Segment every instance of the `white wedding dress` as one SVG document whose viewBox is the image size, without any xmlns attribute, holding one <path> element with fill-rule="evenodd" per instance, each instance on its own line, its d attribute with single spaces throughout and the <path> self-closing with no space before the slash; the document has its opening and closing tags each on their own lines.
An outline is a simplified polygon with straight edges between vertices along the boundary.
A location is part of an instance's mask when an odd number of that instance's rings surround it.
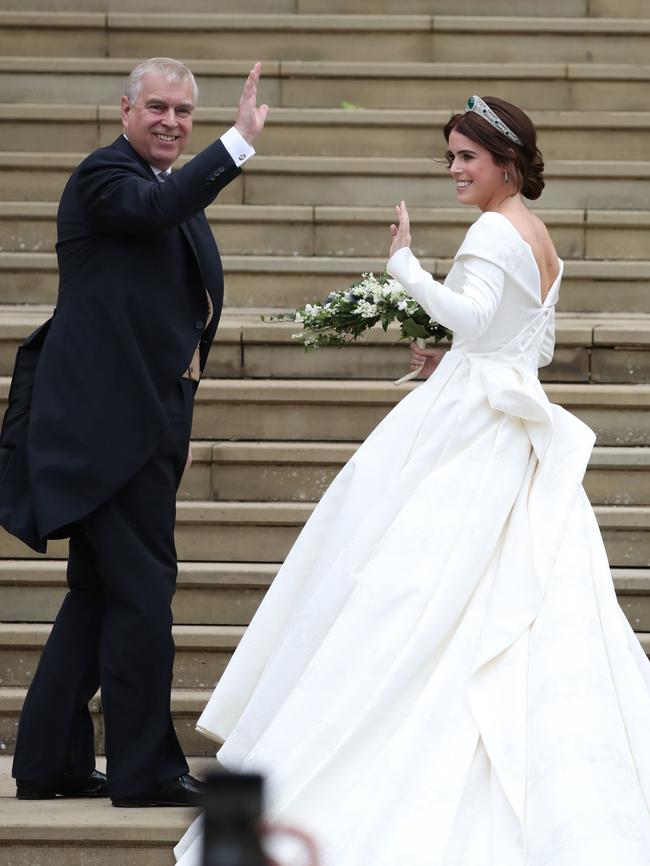
<svg viewBox="0 0 650 866">
<path fill-rule="evenodd" d="M 545 397 L 536 369 L 551 359 L 560 274 L 542 303 L 539 272 L 531 249 L 504 215 L 485 212 L 469 230 L 444 286 L 425 273 L 407 248 L 389 261 L 389 270 L 432 315 L 454 331 L 454 343 L 432 376 L 395 406 L 344 467 L 318 505 L 285 562 L 200 719 L 199 730 L 224 743 L 217 757 L 226 768 L 264 771 L 269 779 L 269 817 L 307 829 L 320 842 L 324 866 L 645 866 L 650 864 L 650 665 L 618 605 L 600 532 L 581 484 L 595 436 L 588 427 Z M 181 866 L 200 866 L 201 828 L 197 820 L 175 849 Z"/>
</svg>

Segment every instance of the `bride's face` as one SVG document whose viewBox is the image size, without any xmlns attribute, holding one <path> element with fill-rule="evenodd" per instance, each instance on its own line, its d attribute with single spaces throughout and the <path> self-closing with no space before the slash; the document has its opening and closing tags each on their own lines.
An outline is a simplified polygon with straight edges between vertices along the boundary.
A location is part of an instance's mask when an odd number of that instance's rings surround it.
<svg viewBox="0 0 650 866">
<path fill-rule="evenodd" d="M 486 148 L 454 129 L 450 134 L 447 155 L 449 171 L 456 188 L 457 199 L 461 204 L 478 206 L 483 211 L 491 208 L 495 202 L 499 203 L 513 191 L 506 185 L 504 178 L 504 167 L 496 164 L 492 155 Z"/>
</svg>

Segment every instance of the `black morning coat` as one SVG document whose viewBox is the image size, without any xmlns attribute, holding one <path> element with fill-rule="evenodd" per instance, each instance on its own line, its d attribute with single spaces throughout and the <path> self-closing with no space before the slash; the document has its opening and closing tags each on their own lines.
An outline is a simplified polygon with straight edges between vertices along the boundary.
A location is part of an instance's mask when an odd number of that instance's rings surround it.
<svg viewBox="0 0 650 866">
<path fill-rule="evenodd" d="M 68 525 L 86 515 L 116 492 L 152 455 L 168 420 L 161 403 L 188 367 L 199 340 L 202 370 L 218 324 L 223 301 L 223 273 L 218 250 L 203 210 L 240 171 L 220 140 L 212 143 L 162 184 L 122 135 L 113 144 L 93 152 L 73 172 L 64 190 L 57 215 L 59 286 L 55 315 L 25 341 L 18 353 L 0 443 L 0 524 L 35 550 L 44 552 L 47 539 L 68 536 Z M 208 290 L 214 309 L 213 319 L 205 330 Z"/>
</svg>

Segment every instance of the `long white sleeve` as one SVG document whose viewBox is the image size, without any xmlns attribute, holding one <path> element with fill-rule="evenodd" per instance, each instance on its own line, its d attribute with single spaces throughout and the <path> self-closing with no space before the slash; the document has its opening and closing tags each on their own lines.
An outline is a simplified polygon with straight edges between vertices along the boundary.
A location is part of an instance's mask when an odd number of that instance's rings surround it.
<svg viewBox="0 0 650 866">
<path fill-rule="evenodd" d="M 432 318 L 462 338 L 476 338 L 485 332 L 494 317 L 501 299 L 505 280 L 504 270 L 497 265 L 478 256 L 466 255 L 462 257 L 465 278 L 461 294 L 456 292 L 436 280 L 424 270 L 409 248 L 402 248 L 391 257 L 387 265 L 387 272 L 401 283 L 407 291 L 424 309 Z"/>
<path fill-rule="evenodd" d="M 549 312 L 538 362 L 538 367 L 549 365 L 553 357 L 555 342 L 555 309 L 551 308 Z"/>
</svg>

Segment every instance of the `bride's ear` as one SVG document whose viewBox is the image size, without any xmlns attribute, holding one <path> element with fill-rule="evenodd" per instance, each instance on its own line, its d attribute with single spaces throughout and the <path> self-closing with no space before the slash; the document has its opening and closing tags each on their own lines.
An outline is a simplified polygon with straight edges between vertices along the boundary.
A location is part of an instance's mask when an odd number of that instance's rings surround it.
<svg viewBox="0 0 650 866">
<path fill-rule="evenodd" d="M 513 152 L 513 159 L 505 159 L 499 162 L 499 166 L 502 172 L 505 182 L 510 184 L 518 190 L 521 186 L 522 179 L 515 160 Z"/>
</svg>

